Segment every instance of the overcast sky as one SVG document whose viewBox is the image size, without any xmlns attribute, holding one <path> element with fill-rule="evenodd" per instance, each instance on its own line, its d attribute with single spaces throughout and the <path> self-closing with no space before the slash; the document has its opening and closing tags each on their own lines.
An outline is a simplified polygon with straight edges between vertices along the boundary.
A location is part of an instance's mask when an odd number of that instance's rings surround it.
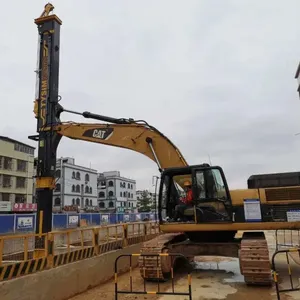
<svg viewBox="0 0 300 300">
<path fill-rule="evenodd" d="M 231 188 L 245 188 L 248 177 L 252 174 L 271 172 L 300 171 L 300 136 L 294 136 L 300 129 L 300 102 L 297 92 L 297 83 L 294 77 L 300 57 L 300 30 L 299 21 L 300 1 L 251 0 L 161 1 L 98 1 L 57 0 L 52 2 L 55 7 L 55 13 L 64 21 L 61 29 L 60 86 L 61 104 L 66 108 L 78 111 L 90 111 L 108 116 L 144 119 L 159 129 L 175 143 L 190 164 L 208 162 L 208 153 L 213 164 L 222 166 L 228 179 Z M 6 1 L 0 12 L 1 27 L 0 36 L 0 59 L 1 121 L 0 134 L 37 146 L 26 137 L 35 133 L 36 123 L 32 110 L 35 92 L 35 77 L 37 38 L 37 29 L 33 19 L 39 16 L 46 1 L 34 0 L 18 1 Z M 155 163 L 140 154 L 126 150 L 63 138 L 57 155 L 75 157 L 77 165 L 92 166 L 100 171 L 121 170 L 121 175 L 136 179 L 138 189 L 151 187 L 151 176 L 159 174 Z M 62 120 L 87 121 L 69 114 L 62 114 Z"/>
</svg>

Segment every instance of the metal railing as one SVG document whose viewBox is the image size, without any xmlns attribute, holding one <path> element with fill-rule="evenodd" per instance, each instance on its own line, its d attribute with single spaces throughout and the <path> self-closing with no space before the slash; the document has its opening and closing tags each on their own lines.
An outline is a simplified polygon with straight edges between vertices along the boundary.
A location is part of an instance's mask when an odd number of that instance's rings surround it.
<svg viewBox="0 0 300 300">
<path fill-rule="evenodd" d="M 123 254 L 117 257 L 115 261 L 114 271 L 115 275 L 115 300 L 119 300 L 118 299 L 119 294 L 123 294 L 142 295 L 150 295 L 148 294 L 157 295 L 168 295 L 179 296 L 187 296 L 189 300 L 192 300 L 191 275 L 189 270 L 188 272 L 187 277 L 187 290 L 183 292 L 175 289 L 174 266 L 176 259 L 185 257 L 181 254 L 175 254 L 177 253 L 169 254 L 165 253 L 155 254 L 142 254 L 138 253 L 136 254 Z M 132 274 L 133 266 L 133 258 L 137 257 L 142 258 L 143 262 L 143 265 L 145 265 L 145 256 L 147 260 L 150 257 L 156 257 L 156 262 L 157 278 L 156 283 L 157 281 L 156 289 L 148 290 L 147 287 L 145 275 L 143 277 L 143 284 L 137 286 L 144 288 L 142 290 L 133 288 L 133 278 Z M 162 283 L 159 277 L 159 261 L 162 256 L 170 259 L 171 269 L 171 286 L 167 290 L 165 286 L 161 287 Z M 126 257 L 127 257 L 129 261 L 129 281 L 127 285 L 125 285 L 130 287 L 126 289 L 119 289 L 118 280 L 119 275 L 118 266 L 120 259 Z"/>
<path fill-rule="evenodd" d="M 37 235 L 39 234 L 25 234 L 4 236 L 0 236 L 0 281 L 10 279 L 45 269 L 53 268 L 65 264 L 95 256 L 114 250 L 123 248 L 129 245 L 142 242 L 153 238 L 159 234 L 159 226 L 154 222 L 142 222 L 131 224 L 132 223 L 91 227 L 85 227 L 60 231 L 53 231 L 47 234 Z M 44 247 L 37 247 L 37 241 L 41 240 L 36 238 L 42 236 L 45 241 Z M 39 256 L 35 255 L 35 248 L 39 248 Z"/>
<path fill-rule="evenodd" d="M 295 292 L 300 293 L 300 284 L 299 280 L 300 264 L 300 248 L 290 248 L 292 249 L 279 250 L 274 253 L 272 257 L 272 271 L 276 289 L 277 299 L 280 300 L 281 298 L 281 293 L 286 293 Z"/>
</svg>

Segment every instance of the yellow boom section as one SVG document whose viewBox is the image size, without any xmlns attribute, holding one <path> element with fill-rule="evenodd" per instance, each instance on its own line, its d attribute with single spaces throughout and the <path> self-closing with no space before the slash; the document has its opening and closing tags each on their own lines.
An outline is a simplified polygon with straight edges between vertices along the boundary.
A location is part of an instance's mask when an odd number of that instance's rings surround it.
<svg viewBox="0 0 300 300">
<path fill-rule="evenodd" d="M 167 138 L 158 131 L 152 129 L 142 124 L 102 124 L 72 123 L 63 123 L 55 128 L 58 134 L 70 138 L 123 148 L 129 149 L 145 155 L 155 162 L 157 162 L 150 145 L 147 141 L 149 138 L 158 161 L 162 169 L 173 167 L 189 166 L 178 148 Z"/>
</svg>

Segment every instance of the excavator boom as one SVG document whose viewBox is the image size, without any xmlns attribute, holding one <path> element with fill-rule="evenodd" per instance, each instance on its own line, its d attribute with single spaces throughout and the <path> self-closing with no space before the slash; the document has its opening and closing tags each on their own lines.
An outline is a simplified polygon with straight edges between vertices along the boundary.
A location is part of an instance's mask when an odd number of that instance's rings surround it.
<svg viewBox="0 0 300 300">
<path fill-rule="evenodd" d="M 59 135 L 75 139 L 123 148 L 129 149 L 135 151 L 144 155 L 156 162 L 160 170 L 172 167 L 180 167 L 187 166 L 188 164 L 179 150 L 172 142 L 156 129 L 146 124 L 129 123 L 123 122 L 126 124 L 98 124 L 76 123 L 69 122 L 71 123 L 63 123 L 59 125 L 54 129 Z"/>
</svg>

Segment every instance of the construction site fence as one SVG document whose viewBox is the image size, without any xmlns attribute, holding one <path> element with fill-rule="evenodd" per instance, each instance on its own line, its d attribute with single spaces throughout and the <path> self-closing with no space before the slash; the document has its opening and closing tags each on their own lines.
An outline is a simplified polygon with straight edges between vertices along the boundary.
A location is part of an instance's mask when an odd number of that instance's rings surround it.
<svg viewBox="0 0 300 300">
<path fill-rule="evenodd" d="M 35 234 L 31 233 L 5 236 L 0 236 L 0 281 L 7 280 L 46 269 L 54 268 L 58 266 L 84 259 L 100 255 L 107 252 L 123 248 L 131 245 L 149 240 L 153 238 L 159 234 L 159 223 L 149 221 L 143 222 L 128 223 L 90 227 L 84 227 L 73 229 L 53 231 L 46 234 Z"/>
<path fill-rule="evenodd" d="M 272 257 L 272 269 L 273 275 L 276 291 L 277 299 L 280 300 L 282 299 L 281 296 L 283 293 L 288 293 L 292 297 L 300 294 L 300 280 L 299 282 L 300 274 L 300 247 L 295 247 L 297 248 L 293 248 L 275 251 Z"/>
<path fill-rule="evenodd" d="M 67 213 L 52 213 L 52 227 L 54 230 L 61 229 L 76 228 L 80 223 L 82 219 L 90 226 L 95 226 L 111 224 L 116 224 L 130 222 L 151 221 L 155 221 L 157 216 L 153 213 L 78 213 L 71 212 Z M 19 213 L 17 214 L 0 214 L 0 234 L 23 233 L 35 232 L 36 226 L 36 213 Z"/>
</svg>

